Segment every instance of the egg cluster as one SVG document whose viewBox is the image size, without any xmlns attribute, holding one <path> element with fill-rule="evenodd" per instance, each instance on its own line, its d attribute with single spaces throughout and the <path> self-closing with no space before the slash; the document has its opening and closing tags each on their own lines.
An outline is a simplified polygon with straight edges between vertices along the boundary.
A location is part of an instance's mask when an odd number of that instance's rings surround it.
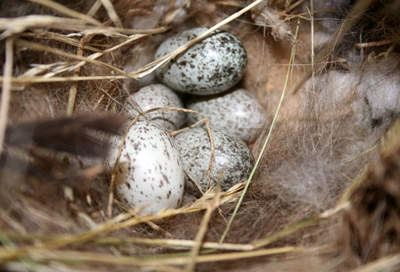
<svg viewBox="0 0 400 272">
<path fill-rule="evenodd" d="M 142 116 L 128 131 L 116 169 L 117 181 L 117 193 L 132 208 L 145 205 L 144 212 L 156 213 L 166 208 L 175 208 L 180 205 L 183 195 L 184 182 L 188 192 L 198 195 L 219 183 L 222 190 L 226 190 L 235 184 L 247 178 L 254 164 L 254 159 L 246 143 L 251 143 L 265 121 L 266 113 L 258 101 L 249 91 L 242 89 L 231 89 L 243 76 L 247 62 L 246 52 L 239 39 L 230 33 L 218 30 L 160 68 L 156 72 L 157 77 L 162 84 L 154 84 L 144 87 L 129 97 L 124 108 L 130 117 L 135 117 L 141 112 L 156 108 L 183 108 L 181 97 L 185 97 L 184 93 L 191 95 L 186 104 L 187 108 L 204 114 L 209 121 L 214 145 L 214 160 L 212 164 L 213 171 L 209 171 L 212 152 L 210 135 L 204 125 L 181 132 L 173 140 L 167 132 L 180 129 L 185 124 L 190 125 L 202 119 L 196 114 L 186 114 L 181 111 L 160 109 Z M 206 28 L 195 28 L 178 34 L 167 39 L 160 45 L 155 55 L 156 58 L 162 57 L 206 31 Z M 115 151 L 110 160 L 115 161 L 117 157 Z"/>
</svg>

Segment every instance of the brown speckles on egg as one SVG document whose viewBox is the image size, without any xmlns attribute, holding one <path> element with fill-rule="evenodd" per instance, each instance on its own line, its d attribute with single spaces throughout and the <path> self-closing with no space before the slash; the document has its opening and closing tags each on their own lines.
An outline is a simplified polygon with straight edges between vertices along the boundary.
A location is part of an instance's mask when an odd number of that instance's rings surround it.
<svg viewBox="0 0 400 272">
<path fill-rule="evenodd" d="M 179 91 L 199 95 L 204 95 L 213 94 L 225 91 L 234 85 L 240 80 L 244 73 L 247 62 L 247 55 L 245 50 L 241 43 L 235 36 L 228 32 L 218 30 L 202 41 L 193 46 L 175 60 L 171 61 L 156 71 L 159 80 L 173 89 Z M 161 44 L 156 53 L 156 59 L 164 56 L 192 39 L 207 30 L 206 28 L 195 28 L 183 32 L 175 36 L 168 39 Z"/>
<path fill-rule="evenodd" d="M 176 204 L 182 197 L 183 192 L 184 176 L 183 168 L 180 162 L 179 154 L 174 145 L 168 133 L 161 129 L 156 125 L 148 121 L 142 120 L 134 124 L 130 129 L 126 138 L 126 144 L 123 149 L 121 155 L 118 168 L 121 172 L 117 171 L 117 179 L 123 178 L 123 182 L 118 185 L 116 189 L 120 198 L 125 200 L 130 207 L 134 208 L 139 205 L 145 206 L 141 213 L 150 213 L 154 214 L 166 208 L 177 208 Z M 115 146 L 110 155 L 110 162 L 115 162 L 118 151 L 118 145 Z M 169 197 L 165 197 L 168 193 Z"/>
<path fill-rule="evenodd" d="M 135 144 L 133 140 L 129 141 L 131 142 L 133 147 L 137 152 L 139 150 L 140 152 L 139 148 L 141 143 L 139 142 L 135 142 Z M 128 153 L 126 156 L 129 157 Z"/>
<path fill-rule="evenodd" d="M 266 116 L 266 112 L 257 99 L 248 91 L 244 89 L 238 89 L 230 92 L 206 97 L 196 97 L 188 102 L 187 108 L 203 113 L 209 121 L 212 127 L 216 129 L 238 137 L 247 142 L 252 142 L 256 137 L 258 131 L 265 124 Z M 192 114 L 188 116 L 189 124 L 195 123 L 202 118 L 197 115 Z"/>
<path fill-rule="evenodd" d="M 169 180 L 167 175 L 163 174 L 162 176 L 163 176 L 164 181 L 168 184 L 170 184 Z"/>
<path fill-rule="evenodd" d="M 222 175 L 221 186 L 223 190 L 226 190 L 238 182 L 247 178 L 253 166 L 254 162 L 251 152 L 243 141 L 235 137 L 227 135 L 219 131 L 213 130 L 213 135 L 215 147 L 215 157 L 214 166 L 211 178 L 214 185 L 222 171 Z M 204 191 L 206 188 L 208 179 L 206 175 L 209 165 L 211 154 L 211 150 L 209 138 L 206 130 L 200 127 L 198 127 L 178 134 L 175 139 L 176 146 L 180 153 L 184 168 L 200 185 Z M 197 191 L 189 180 L 187 183 L 189 190 Z"/>
</svg>

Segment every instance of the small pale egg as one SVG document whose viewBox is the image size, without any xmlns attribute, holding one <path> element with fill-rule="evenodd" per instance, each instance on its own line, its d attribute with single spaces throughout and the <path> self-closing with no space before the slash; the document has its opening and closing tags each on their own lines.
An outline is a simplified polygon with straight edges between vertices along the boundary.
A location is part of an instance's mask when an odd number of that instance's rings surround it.
<svg viewBox="0 0 400 272">
<path fill-rule="evenodd" d="M 137 122 L 129 129 L 116 170 L 116 191 L 120 198 L 122 200 L 132 208 L 142 207 L 141 214 L 155 214 L 164 209 L 171 208 L 176 208 L 180 206 L 182 202 L 184 187 L 184 173 L 179 154 L 173 142 L 168 133 L 161 129 L 157 125 L 145 120 Z M 118 150 L 121 140 L 119 137 L 110 152 L 110 164 L 114 165 L 118 154 Z"/>
<path fill-rule="evenodd" d="M 249 149 L 243 141 L 236 137 L 227 135 L 219 131 L 212 130 L 212 135 L 214 140 L 215 152 L 215 158 L 210 183 L 210 187 L 220 180 L 222 190 L 226 190 L 248 177 L 254 163 L 253 157 Z M 211 145 L 207 130 L 201 127 L 196 128 L 185 131 L 177 135 L 174 140 L 181 157 L 185 169 L 189 174 L 200 186 L 204 192 L 207 188 L 209 180 L 207 176 L 211 155 Z M 187 187 L 192 193 L 199 192 L 190 180 L 187 180 Z"/>
<path fill-rule="evenodd" d="M 143 111 L 159 107 L 170 107 L 183 108 L 183 103 L 177 94 L 169 88 L 161 84 L 153 84 L 142 88 L 138 91 L 132 94 L 127 100 L 125 107 L 134 117 L 136 116 L 138 107 Z M 180 111 L 173 111 L 159 110 L 147 114 L 146 116 L 155 123 L 161 127 L 170 130 L 175 130 L 181 128 L 185 121 L 185 113 Z"/>
<path fill-rule="evenodd" d="M 199 95 L 208 95 L 223 92 L 236 84 L 240 80 L 244 73 L 247 62 L 247 57 L 246 52 L 239 39 L 232 34 L 228 32 L 217 30 L 208 37 L 191 47 L 185 52 L 157 70 L 156 74 L 159 80 L 174 90 Z M 155 56 L 157 59 L 167 54 L 196 37 L 208 29 L 206 28 L 195 28 L 183 32 L 169 38 L 162 43 L 157 50 Z"/>
<path fill-rule="evenodd" d="M 260 129 L 264 125 L 266 118 L 266 112 L 263 107 L 252 93 L 244 89 L 239 89 L 234 91 L 217 95 L 204 97 L 195 97 L 188 102 L 187 108 L 203 113 L 209 121 L 211 126 L 216 129 L 224 132 L 228 134 L 234 135 L 249 143 L 254 141 Z M 190 125 L 201 119 L 199 115 L 189 114 L 188 119 Z"/>
</svg>

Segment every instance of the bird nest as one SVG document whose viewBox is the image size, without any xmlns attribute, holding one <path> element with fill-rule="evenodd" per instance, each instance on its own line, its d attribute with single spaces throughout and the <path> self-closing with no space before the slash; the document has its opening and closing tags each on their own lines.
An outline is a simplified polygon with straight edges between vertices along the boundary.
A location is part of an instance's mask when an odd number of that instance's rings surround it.
<svg viewBox="0 0 400 272">
<path fill-rule="evenodd" d="M 289 1 L 275 0 L 267 1 L 153 0 L 149 1 L 105 0 L 89 1 L 16 0 L 0 2 L 0 57 L 3 62 L 0 125 L 1 158 L 0 163 L 0 267 L 5 271 L 208 271 L 395 271 L 399 268 L 400 219 L 400 165 L 399 121 L 400 105 L 398 3 L 394 1 Z M 113 171 L 105 165 L 110 135 L 119 134 L 127 119 L 122 113 L 126 98 L 141 87 L 155 82 L 154 71 L 204 38 L 216 29 L 228 30 L 242 41 L 248 55 L 248 66 L 239 86 L 253 93 L 267 110 L 268 116 L 257 140 L 249 146 L 257 161 L 249 177 L 225 192 L 214 186 L 199 198 L 186 193 L 183 206 L 151 215 L 142 215 L 139 208 L 133 210 L 114 195 L 115 179 Z M 155 48 L 169 35 L 198 26 L 210 28 L 205 33 L 162 58 L 154 59 Z M 162 108 L 154 110 L 182 110 L 192 114 L 196 113 L 182 109 Z"/>
</svg>

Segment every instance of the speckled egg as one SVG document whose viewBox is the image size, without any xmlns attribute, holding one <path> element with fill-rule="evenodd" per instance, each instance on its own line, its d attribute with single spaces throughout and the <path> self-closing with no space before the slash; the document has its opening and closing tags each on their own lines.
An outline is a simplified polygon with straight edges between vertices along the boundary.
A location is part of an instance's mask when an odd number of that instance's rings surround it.
<svg viewBox="0 0 400 272">
<path fill-rule="evenodd" d="M 195 97 L 188 102 L 187 108 L 203 113 L 209 121 L 211 126 L 214 128 L 236 136 L 248 143 L 253 142 L 257 135 L 257 133 L 264 124 L 266 119 L 266 112 L 263 107 L 252 93 L 244 89 L 239 89 L 231 92 L 208 97 Z M 200 119 L 200 116 L 193 114 L 189 114 L 188 119 L 190 124 L 194 123 Z"/>
<path fill-rule="evenodd" d="M 226 190 L 248 177 L 254 164 L 254 160 L 249 149 L 243 141 L 236 137 L 227 135 L 214 129 L 212 133 L 214 141 L 215 151 L 215 157 L 212 175 L 211 174 L 210 186 L 215 185 L 216 181 L 221 177 L 221 189 Z M 206 129 L 201 127 L 197 127 L 181 133 L 176 136 L 174 141 L 179 152 L 185 169 L 189 174 L 201 187 L 204 192 L 207 188 L 208 179 L 207 175 L 211 154 L 211 149 L 210 140 Z M 192 182 L 187 179 L 187 187 L 193 194 L 199 191 Z"/>
<path fill-rule="evenodd" d="M 246 52 L 239 39 L 232 34 L 228 32 L 217 30 L 208 37 L 193 46 L 179 56 L 157 70 L 156 74 L 159 80 L 174 90 L 199 95 L 208 95 L 223 92 L 236 84 L 240 80 L 244 73 L 247 62 L 247 57 Z M 157 59 L 167 54 L 191 40 L 208 29 L 205 28 L 195 28 L 183 32 L 169 38 L 162 43 L 157 50 L 155 56 Z"/>
<path fill-rule="evenodd" d="M 182 202 L 184 187 L 184 177 L 183 166 L 181 162 L 179 154 L 170 136 L 156 125 L 148 121 L 143 120 L 135 123 L 129 130 L 125 140 L 119 162 L 116 169 L 116 191 L 120 198 L 132 208 L 142 207 L 140 211 L 143 214 L 155 214 L 164 209 L 179 207 Z M 114 145 L 110 153 L 110 164 L 113 166 L 116 160 L 121 139 L 119 139 Z"/>
<path fill-rule="evenodd" d="M 138 91 L 132 94 L 127 100 L 125 104 L 125 107 L 134 118 L 138 112 L 138 106 L 143 111 L 159 107 L 169 107 L 184 108 L 181 100 L 177 94 L 169 88 L 161 84 L 153 84 L 142 88 Z M 178 111 L 168 111 L 160 110 L 146 114 L 148 118 L 161 127 L 170 130 L 175 130 L 181 128 L 185 121 L 185 113 Z"/>
</svg>

